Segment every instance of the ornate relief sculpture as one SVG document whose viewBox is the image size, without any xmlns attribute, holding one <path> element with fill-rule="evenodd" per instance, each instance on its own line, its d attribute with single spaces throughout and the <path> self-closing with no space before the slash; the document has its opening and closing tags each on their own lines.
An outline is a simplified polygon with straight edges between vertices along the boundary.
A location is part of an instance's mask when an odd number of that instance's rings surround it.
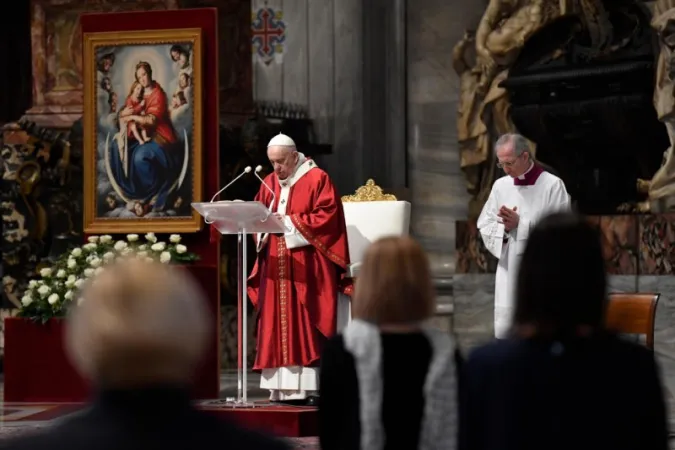
<svg viewBox="0 0 675 450">
<path fill-rule="evenodd" d="M 342 196 L 342 202 L 361 202 L 384 201 L 397 201 L 396 196 L 389 194 L 385 194 L 382 188 L 375 184 L 374 179 L 368 179 L 365 185 L 361 186 L 356 190 L 355 194 Z"/>
<path fill-rule="evenodd" d="M 652 26 L 659 36 L 660 52 L 658 59 L 654 97 L 654 105 L 659 119 L 666 127 L 670 141 L 670 146 L 664 153 L 663 164 L 650 180 L 638 180 L 638 189 L 649 195 L 649 201 L 639 206 L 641 211 L 647 211 L 651 209 L 667 209 L 671 210 L 675 208 L 675 157 L 673 153 L 673 146 L 675 142 L 675 6 L 675 0 L 656 0 L 654 8 Z"/>
<path fill-rule="evenodd" d="M 472 195 L 469 206 L 469 217 L 477 217 L 489 193 L 497 174 L 492 148 L 493 143 L 500 134 L 516 131 L 508 115 L 509 106 L 506 91 L 498 85 L 507 78 L 509 69 L 517 57 L 526 40 L 550 21 L 560 16 L 560 6 L 558 0 L 491 0 L 481 20 L 474 37 L 469 31 L 455 47 L 453 53 L 453 66 L 460 78 L 460 95 L 457 127 L 461 158 L 461 166 L 466 176 L 468 192 Z"/>
<path fill-rule="evenodd" d="M 506 90 L 499 85 L 508 77 L 508 73 L 527 41 L 544 27 L 563 16 L 578 15 L 590 38 L 589 57 L 608 51 L 612 38 L 612 28 L 601 0 L 490 0 L 474 37 L 468 32 L 453 50 L 453 66 L 460 78 L 460 95 L 457 126 L 462 168 L 466 177 L 468 191 L 472 196 L 469 206 L 469 217 L 477 217 L 498 174 L 492 149 L 493 144 L 499 135 L 516 131 L 509 117 L 509 103 Z M 561 49 L 547 57 L 553 60 L 563 54 Z M 470 60 L 475 52 L 475 62 Z M 533 143 L 532 152 L 536 149 Z"/>
<path fill-rule="evenodd" d="M 64 250 L 74 241 L 81 239 L 81 190 L 80 177 L 72 176 L 73 153 L 69 142 L 45 129 L 40 129 L 30 123 L 6 124 L 0 137 L 0 169 L 2 189 L 0 193 L 0 211 L 3 222 L 3 231 L 0 242 L 4 274 L 2 282 L 6 297 L 16 308 L 28 281 L 40 267 L 43 258 L 50 258 Z M 1 309 L 9 305 L 0 305 Z"/>
</svg>

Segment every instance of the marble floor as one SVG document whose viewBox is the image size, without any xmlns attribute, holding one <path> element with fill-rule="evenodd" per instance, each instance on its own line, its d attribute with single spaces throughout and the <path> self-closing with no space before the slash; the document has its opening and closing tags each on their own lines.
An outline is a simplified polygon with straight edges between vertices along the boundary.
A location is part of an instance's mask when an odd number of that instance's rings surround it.
<svg viewBox="0 0 675 450">
<path fill-rule="evenodd" d="M 0 441 L 22 434 L 30 433 L 43 428 L 51 426 L 83 409 L 83 404 L 56 403 L 6 403 L 3 398 L 0 402 Z M 220 397 L 221 401 L 237 395 L 237 378 L 236 373 L 225 372 L 221 376 L 221 388 Z M 268 391 L 264 391 L 259 388 L 260 377 L 252 372 L 248 377 L 248 401 L 263 402 L 268 399 Z M 310 437 L 308 438 L 294 438 L 288 439 L 294 449 L 319 449 L 317 438 Z M 4 384 L 0 374 L 0 400 L 2 396 Z M 211 406 L 217 402 L 213 400 L 199 402 Z"/>
<path fill-rule="evenodd" d="M 83 405 L 79 404 L 17 403 L 7 403 L 0 401 L 0 441 L 22 434 L 29 433 L 55 424 L 82 409 Z M 230 397 L 236 397 L 237 385 L 236 373 L 227 373 L 221 374 L 221 385 L 220 402 Z M 250 401 L 263 402 L 268 399 L 267 391 L 259 389 L 259 375 L 250 374 L 248 378 L 248 397 Z M 287 440 L 294 449 L 319 449 L 318 439 L 313 437 L 307 438 L 292 438 Z M 670 398 L 670 418 L 675 414 L 672 398 Z M 209 400 L 200 403 L 213 405 L 219 400 Z M 675 450 L 675 439 L 671 439 L 671 450 Z M 0 398 L 2 394 L 3 383 L 0 375 Z"/>
</svg>

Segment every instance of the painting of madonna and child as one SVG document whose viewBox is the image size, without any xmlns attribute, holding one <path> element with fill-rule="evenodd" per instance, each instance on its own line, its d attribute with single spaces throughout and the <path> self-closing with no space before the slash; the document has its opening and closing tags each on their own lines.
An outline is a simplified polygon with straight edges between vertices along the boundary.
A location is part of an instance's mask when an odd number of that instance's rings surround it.
<svg viewBox="0 0 675 450">
<path fill-rule="evenodd" d="M 92 232 L 114 232 L 135 231 L 179 232 L 198 231 L 201 222 L 191 206 L 192 201 L 201 201 L 201 87 L 199 47 L 199 36 L 193 31 L 190 39 L 180 38 L 180 30 L 172 30 L 160 42 L 152 43 L 152 37 L 134 39 L 124 35 L 124 42 L 96 42 L 92 47 L 91 61 L 85 64 L 93 73 L 85 80 L 93 85 L 84 91 L 93 97 L 87 104 L 95 107 L 91 126 L 95 155 L 86 155 L 85 178 L 91 182 L 85 184 L 85 227 Z M 85 50 L 88 38 L 95 39 L 97 35 L 85 36 Z M 90 203 L 87 190 L 93 190 Z M 155 38 L 160 31 L 151 31 Z"/>
</svg>

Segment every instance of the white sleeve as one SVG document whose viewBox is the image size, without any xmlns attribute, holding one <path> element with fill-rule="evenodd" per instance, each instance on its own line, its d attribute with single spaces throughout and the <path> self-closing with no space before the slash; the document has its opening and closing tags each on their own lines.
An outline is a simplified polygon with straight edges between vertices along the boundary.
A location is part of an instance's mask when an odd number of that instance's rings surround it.
<svg viewBox="0 0 675 450">
<path fill-rule="evenodd" d="M 296 228 L 293 224 L 291 218 L 288 216 L 284 216 L 284 223 L 288 230 L 284 235 L 287 249 L 293 249 L 302 247 L 310 245 L 310 244 L 304 237 Z"/>
<path fill-rule="evenodd" d="M 505 227 L 501 220 L 497 215 L 499 207 L 497 203 L 494 186 L 489 197 L 481 212 L 477 222 L 477 227 L 480 233 L 485 246 L 495 257 L 500 258 L 502 252 L 503 240 L 505 236 Z"/>
<path fill-rule="evenodd" d="M 569 211 L 571 207 L 570 197 L 566 190 L 565 186 L 562 180 L 558 180 L 550 189 L 547 196 L 547 201 L 541 211 L 537 211 L 533 217 L 520 217 L 519 223 L 516 232 L 516 241 L 524 241 L 528 239 L 529 233 L 539 220 L 548 215 L 556 212 Z"/>
</svg>

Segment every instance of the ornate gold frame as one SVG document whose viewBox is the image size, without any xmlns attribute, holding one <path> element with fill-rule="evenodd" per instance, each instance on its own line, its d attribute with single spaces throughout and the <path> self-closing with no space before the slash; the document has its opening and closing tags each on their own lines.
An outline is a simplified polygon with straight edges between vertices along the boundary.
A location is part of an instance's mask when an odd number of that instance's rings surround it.
<svg viewBox="0 0 675 450">
<path fill-rule="evenodd" d="M 385 194 L 382 188 L 375 184 L 374 179 L 368 179 L 365 185 L 358 188 L 353 195 L 348 195 L 342 196 L 342 202 L 360 202 L 383 201 L 397 201 L 396 196 L 389 194 Z"/>
<path fill-rule="evenodd" d="M 96 136 L 96 87 L 97 83 L 95 51 L 98 46 L 116 46 L 146 44 L 167 44 L 179 42 L 191 42 L 193 46 L 193 79 L 197 81 L 192 87 L 194 106 L 192 158 L 192 187 L 193 193 L 192 202 L 202 201 L 203 190 L 202 123 L 202 92 L 203 88 L 202 63 L 202 34 L 200 28 L 192 29 L 148 30 L 117 32 L 85 33 L 83 37 L 83 47 L 84 113 L 83 117 L 84 137 L 84 203 L 83 208 L 85 233 L 127 233 L 132 232 L 183 233 L 198 232 L 204 223 L 198 213 L 192 209 L 192 215 L 173 218 L 108 219 L 96 216 L 96 151 L 97 147 Z"/>
</svg>

